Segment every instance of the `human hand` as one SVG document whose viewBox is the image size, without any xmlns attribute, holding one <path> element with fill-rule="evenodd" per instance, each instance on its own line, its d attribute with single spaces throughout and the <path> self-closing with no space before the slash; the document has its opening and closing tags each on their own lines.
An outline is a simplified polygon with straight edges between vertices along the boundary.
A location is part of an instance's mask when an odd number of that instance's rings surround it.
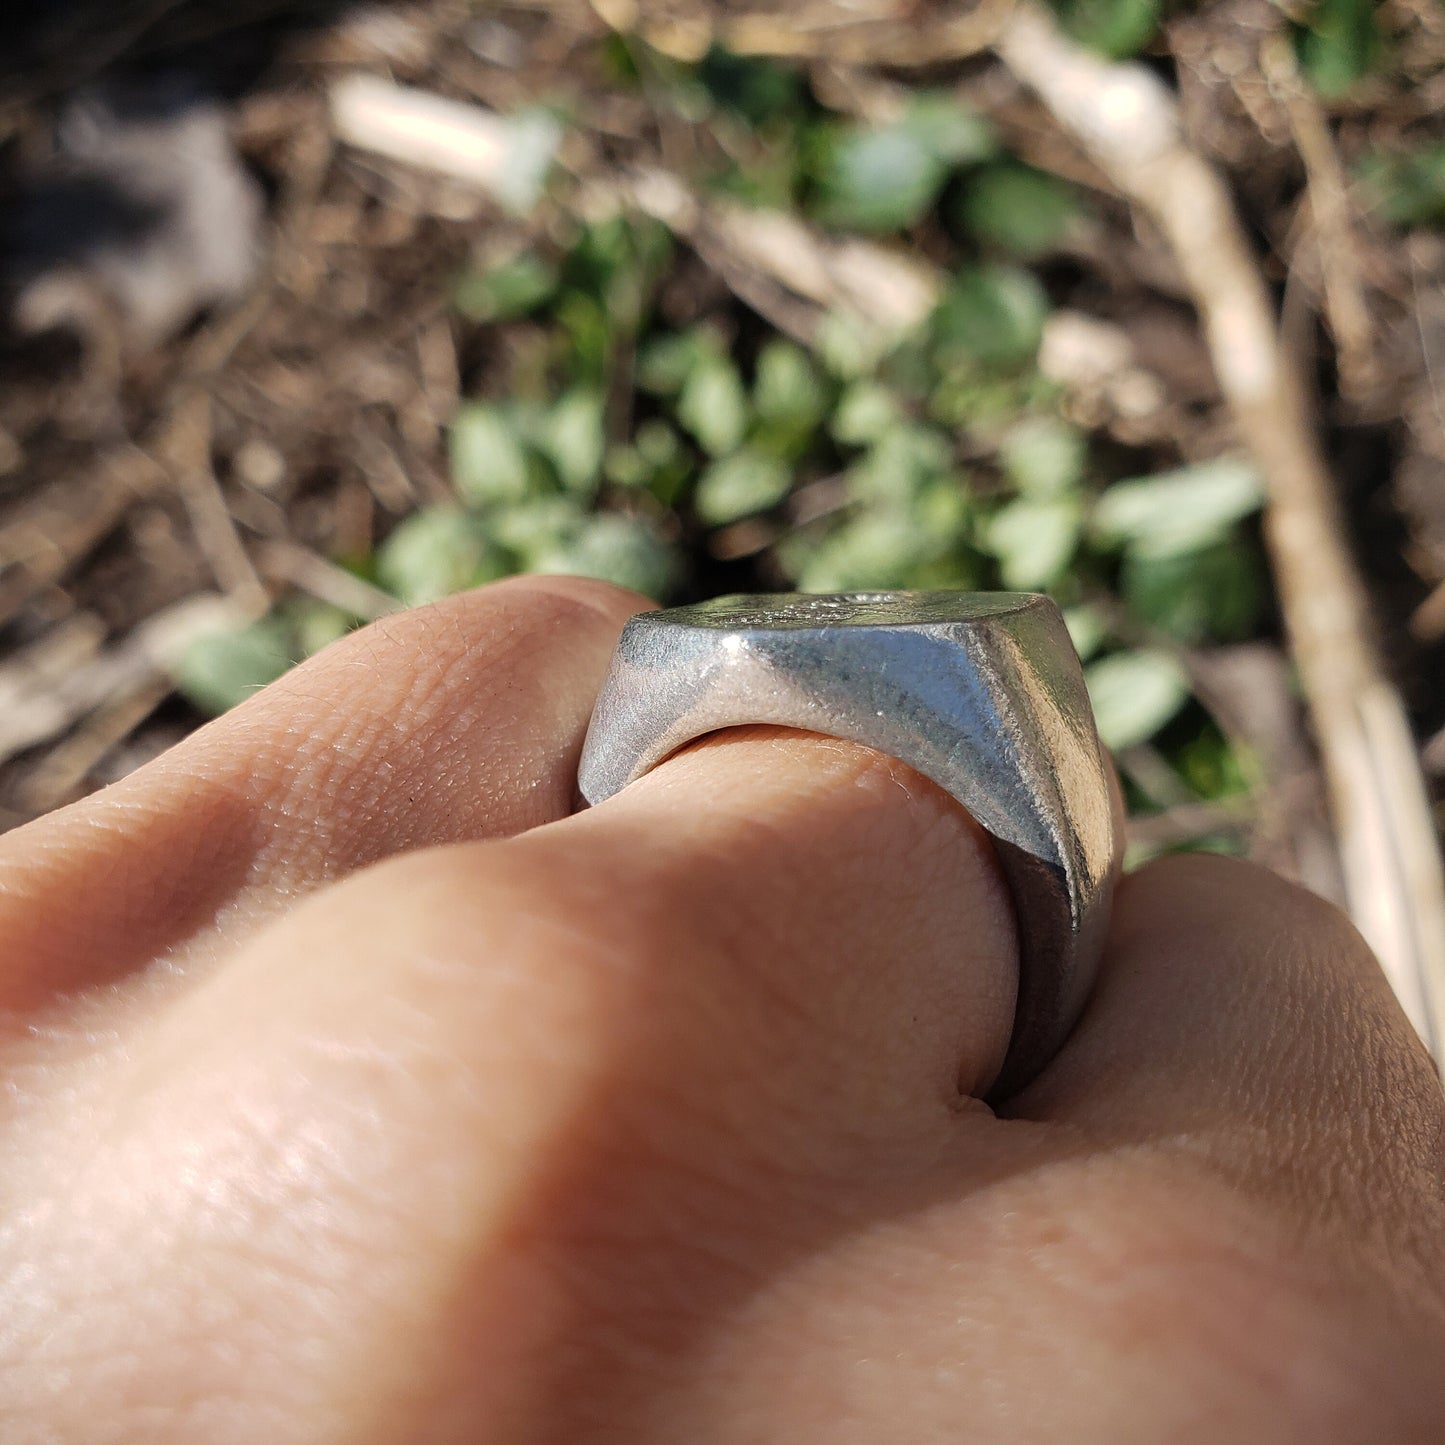
<svg viewBox="0 0 1445 1445">
<path fill-rule="evenodd" d="M 571 816 L 580 738 L 619 627 L 641 601 L 597 584 L 533 579 L 505 583 L 359 632 L 106 793 L 0 839 L 0 1191 L 0 1439 L 11 1443 L 120 1441 L 354 1445 L 437 1442 L 835 1442 L 1439 1442 L 1445 1432 L 1445 1114 L 1438 1085 L 1372 958 L 1336 912 L 1260 870 L 1214 858 L 1170 858 L 1125 879 L 1095 996 L 1056 1062 L 996 1115 L 980 1102 L 1009 1040 L 1017 963 L 1010 905 L 984 836 L 948 797 L 901 766 L 849 743 L 757 729 L 706 739 L 595 810 Z"/>
</svg>

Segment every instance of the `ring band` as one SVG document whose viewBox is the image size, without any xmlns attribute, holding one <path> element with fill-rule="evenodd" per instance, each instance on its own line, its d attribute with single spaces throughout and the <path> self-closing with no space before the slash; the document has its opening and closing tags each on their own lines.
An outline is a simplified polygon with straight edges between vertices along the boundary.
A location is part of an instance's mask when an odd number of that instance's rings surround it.
<svg viewBox="0 0 1445 1445">
<path fill-rule="evenodd" d="M 1078 660 L 1056 605 L 1042 596 L 1009 593 L 895 592 L 738 596 L 633 617 L 624 629 L 589 726 L 578 775 L 582 795 L 600 803 L 691 741 L 722 728 L 769 723 L 858 742 L 904 762 L 951 794 L 991 836 L 1014 903 L 1020 947 L 1020 982 L 1013 1032 L 993 1098 L 1019 1091 L 1054 1056 L 1078 1017 L 1102 950 L 1122 842 L 1113 793 Z"/>
</svg>

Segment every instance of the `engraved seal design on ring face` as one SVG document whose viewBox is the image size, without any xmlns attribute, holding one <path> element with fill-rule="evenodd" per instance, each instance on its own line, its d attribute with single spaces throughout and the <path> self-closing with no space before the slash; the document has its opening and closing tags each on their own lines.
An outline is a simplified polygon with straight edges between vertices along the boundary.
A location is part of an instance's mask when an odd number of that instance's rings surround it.
<svg viewBox="0 0 1445 1445">
<path fill-rule="evenodd" d="M 993 1096 L 1016 1092 L 1054 1055 L 1079 1013 L 1097 967 L 1121 851 L 1116 805 L 1079 664 L 1056 605 L 1034 594 L 935 592 L 736 596 L 634 617 L 625 627 L 592 717 L 578 777 L 586 800 L 599 803 L 697 737 L 732 726 L 773 724 L 856 741 L 906 763 L 951 793 L 990 835 L 1014 902 L 1020 943 L 1020 986 L 1012 1042 Z"/>
</svg>

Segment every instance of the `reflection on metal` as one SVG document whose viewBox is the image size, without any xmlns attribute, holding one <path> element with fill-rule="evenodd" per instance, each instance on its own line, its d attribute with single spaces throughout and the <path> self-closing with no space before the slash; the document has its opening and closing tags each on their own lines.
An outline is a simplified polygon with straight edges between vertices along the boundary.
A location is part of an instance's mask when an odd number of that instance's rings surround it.
<svg viewBox="0 0 1445 1445">
<path fill-rule="evenodd" d="M 994 1096 L 1018 1091 L 1054 1056 L 1078 1015 L 1098 965 L 1119 861 L 1121 831 L 1080 668 L 1057 609 L 1046 597 L 1008 593 L 892 592 L 731 597 L 636 617 L 625 628 L 595 711 L 581 763 L 580 786 L 587 800 L 600 803 L 690 741 L 719 729 L 750 724 L 774 724 L 856 741 L 905 762 L 954 796 L 992 837 L 1016 905 L 1022 974 L 1013 1038 Z"/>
</svg>

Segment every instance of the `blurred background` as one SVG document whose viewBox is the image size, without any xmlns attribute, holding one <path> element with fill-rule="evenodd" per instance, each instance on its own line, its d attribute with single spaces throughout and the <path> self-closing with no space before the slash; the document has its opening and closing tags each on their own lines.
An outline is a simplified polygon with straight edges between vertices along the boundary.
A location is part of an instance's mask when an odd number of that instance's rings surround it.
<svg viewBox="0 0 1445 1445">
<path fill-rule="evenodd" d="M 678 602 L 729 591 L 995 587 L 1049 591 L 1063 607 L 1129 799 L 1131 860 L 1186 846 L 1250 855 L 1352 907 L 1426 1032 L 1445 957 L 1438 837 L 1445 810 L 1445 14 L 1433 0 L 1015 0 L 949 5 L 910 0 L 556 0 L 337 3 L 20 0 L 0 46 L 0 824 L 9 828 L 110 782 L 361 622 L 520 570 L 583 572 Z"/>
</svg>

